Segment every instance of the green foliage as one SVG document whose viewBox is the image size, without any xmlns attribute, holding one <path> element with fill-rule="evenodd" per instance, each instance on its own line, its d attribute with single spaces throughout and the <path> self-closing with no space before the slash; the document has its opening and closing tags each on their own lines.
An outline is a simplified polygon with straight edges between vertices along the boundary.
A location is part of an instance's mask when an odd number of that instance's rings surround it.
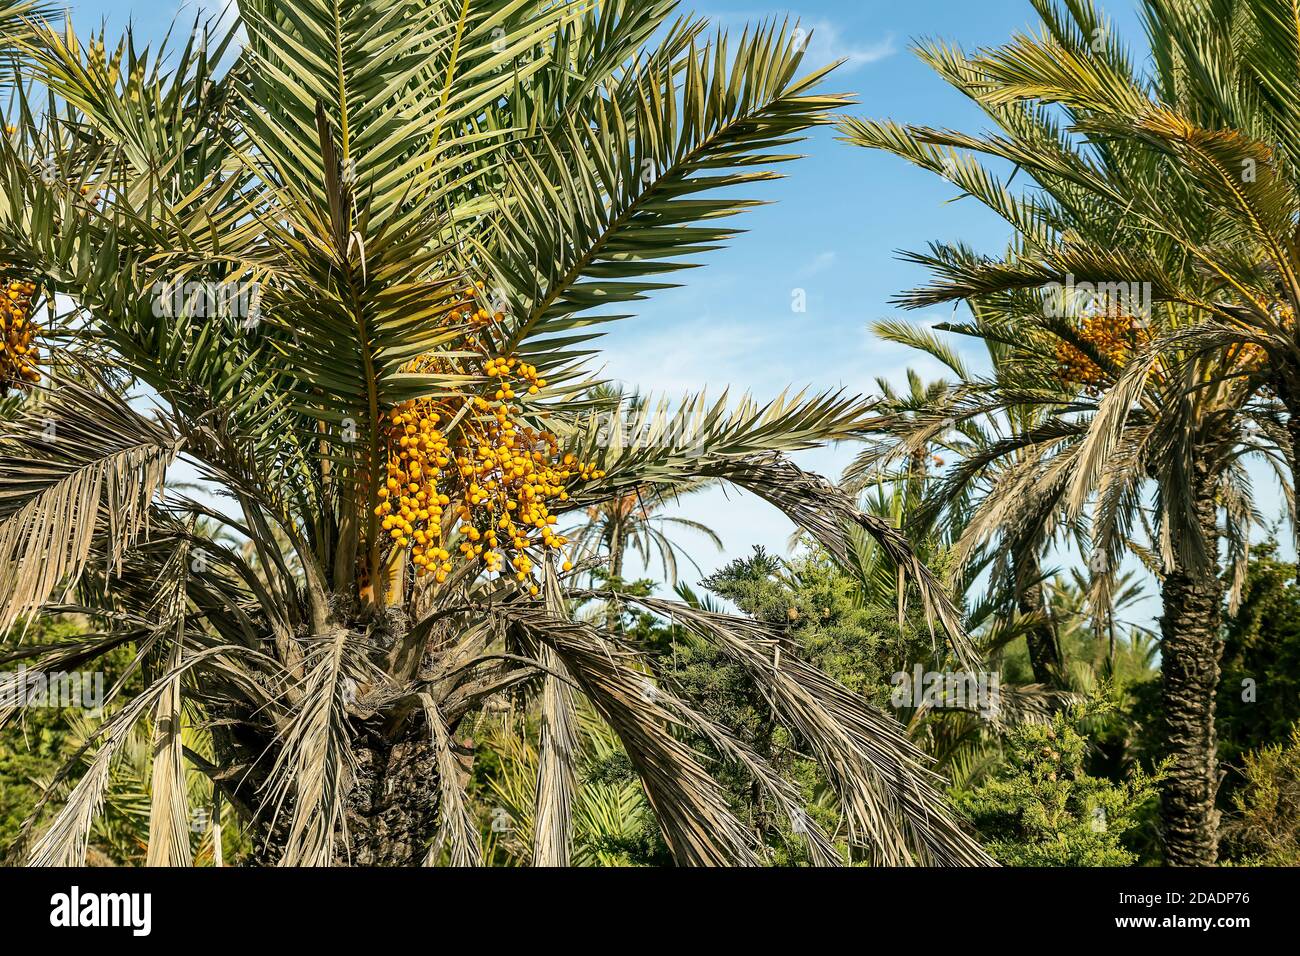
<svg viewBox="0 0 1300 956">
<path fill-rule="evenodd" d="M 573 811 L 573 864 L 580 866 L 670 866 L 671 857 L 629 758 L 612 730 L 585 705 L 578 708 L 579 726 L 578 776 Z M 486 860 L 495 865 L 525 866 L 532 857 L 538 764 L 536 741 L 539 723 L 534 716 L 521 721 L 483 717 L 474 730 L 476 756 L 467 789 L 480 826 Z"/>
<path fill-rule="evenodd" d="M 751 556 L 733 561 L 703 582 L 708 589 L 759 622 L 782 629 L 800 656 L 877 707 L 889 708 L 889 675 L 919 660 L 930 660 L 934 653 L 924 621 L 908 617 L 900 629 L 895 610 L 863 601 L 860 582 L 840 569 L 822 552 L 812 550 L 785 562 L 756 546 Z M 763 691 L 742 668 L 710 645 L 665 621 L 642 614 L 628 616 L 624 627 L 640 641 L 656 648 L 654 668 L 683 698 L 695 702 L 705 716 L 732 729 L 736 736 L 799 788 L 810 819 L 833 833 L 839 818 L 827 783 L 802 743 L 775 719 Z M 721 760 L 712 773 L 723 782 L 737 816 L 763 839 L 778 866 L 805 862 L 802 842 L 791 830 L 785 814 L 768 799 L 745 769 Z M 691 742 L 705 754 L 715 752 L 703 738 Z M 682 589 L 689 602 L 709 604 L 687 590 Z"/>
<path fill-rule="evenodd" d="M 1300 724 L 1295 724 L 1285 742 L 1269 745 L 1244 758 L 1244 784 L 1234 796 L 1233 801 L 1238 817 L 1226 828 L 1227 848 L 1234 861 L 1250 865 L 1300 867 Z"/>
<path fill-rule="evenodd" d="M 1300 720 L 1300 589 L 1296 585 L 1296 565 L 1277 560 L 1277 544 L 1270 542 L 1255 549 L 1248 569 L 1242 604 L 1237 615 L 1227 622 L 1218 707 L 1219 754 L 1222 761 L 1240 768 L 1246 753 L 1268 745 L 1283 743 L 1290 738 L 1294 724 Z M 1231 788 L 1239 778 L 1230 774 L 1225 783 Z"/>
<path fill-rule="evenodd" d="M 61 805 L 96 753 L 94 747 L 77 757 L 86 741 L 115 710 L 111 706 L 103 713 L 76 708 L 28 707 L 21 710 L 19 718 L 0 728 L 0 859 L 6 854 L 43 794 L 52 790 L 54 808 Z M 143 865 L 147 848 L 152 766 L 152 725 L 144 722 L 134 728 L 115 757 L 102 811 L 92 825 L 87 860 L 96 865 Z M 210 821 L 212 782 L 192 768 L 187 773 L 190 810 L 206 816 L 195 816 L 195 862 L 205 866 L 213 861 Z M 31 619 L 24 633 L 25 644 L 52 644 L 79 637 L 85 629 L 74 620 L 44 615 Z M 250 850 L 251 844 L 228 804 L 223 810 L 222 844 L 224 865 L 235 863 Z M 128 644 L 105 655 L 97 664 L 103 670 L 106 689 L 128 670 L 136 650 Z M 205 759 L 211 759 L 211 743 L 207 735 L 186 727 L 185 744 Z M 80 764 L 62 781 L 57 775 L 76 757 Z M 128 689 L 138 689 L 139 678 L 128 679 Z"/>
<path fill-rule="evenodd" d="M 1147 775 L 1137 768 L 1128 780 L 1118 783 L 1089 775 L 1085 769 L 1089 746 L 1085 723 L 1106 713 L 1111 705 L 1097 698 L 1056 713 L 1049 723 L 1025 723 L 1011 730 L 1006 740 L 1005 763 L 996 775 L 967 792 L 955 794 L 955 804 L 984 837 L 986 849 L 1002 864 L 1024 866 L 1131 866 L 1139 858 L 1125 844 L 1123 839 L 1141 823 L 1144 808 L 1154 795 L 1161 774 Z"/>
<path fill-rule="evenodd" d="M 890 675 L 915 663 L 934 660 L 935 649 L 924 621 L 909 614 L 900 626 L 895 607 L 863 600 L 861 583 L 845 573 L 821 551 L 806 552 L 786 563 L 756 547 L 752 557 L 733 561 L 704 582 L 709 589 L 755 619 L 771 625 L 785 627 L 805 658 L 853 691 L 865 695 L 875 706 L 888 707 Z"/>
<path fill-rule="evenodd" d="M 1061 652 L 1063 689 L 1085 696 L 1104 695 L 1110 704 L 1088 720 L 1088 733 L 1092 746 L 1085 764 L 1090 774 L 1120 781 L 1136 766 L 1150 767 L 1161 746 L 1153 729 L 1158 725 L 1159 688 L 1158 641 L 1148 629 L 1125 620 L 1126 614 L 1143 596 L 1142 588 L 1127 575 L 1120 578 L 1108 605 L 1094 608 L 1086 579 L 1077 571 L 1045 583 L 1044 592 Z M 1000 658 L 1005 684 L 1028 683 L 1033 679 L 1024 642 L 1016 641 Z"/>
<path fill-rule="evenodd" d="M 1094 607 L 1088 578 L 1076 569 L 1044 582 L 1047 611 L 1050 616 L 1060 648 L 1063 666 L 1062 683 L 1070 689 L 1091 694 L 1104 680 L 1122 689 L 1153 680 L 1158 676 L 1156 638 L 1150 629 L 1125 620 L 1145 595 L 1143 587 L 1129 574 L 1121 575 L 1117 580 L 1108 604 Z M 1016 641 L 1003 653 L 1004 680 L 1014 683 L 1030 683 L 1033 678 L 1024 641 Z"/>
<path fill-rule="evenodd" d="M 22 823 L 35 807 L 41 793 L 40 781 L 53 776 L 66 758 L 66 743 L 70 730 L 67 713 L 57 708 L 40 707 L 25 709 L 22 720 L 5 725 L 0 731 L 0 857 L 4 854 L 18 835 Z M 25 635 L 26 642 L 36 644 L 51 642 L 76 635 L 79 629 L 71 623 L 43 616 L 31 620 Z"/>
<path fill-rule="evenodd" d="M 0 733 L 0 855 L 4 854 L 19 834 L 21 825 L 34 808 L 40 794 L 37 781 L 53 774 L 59 767 L 67 728 L 61 712 L 51 709 L 31 709 L 24 726 L 9 727 Z"/>
</svg>

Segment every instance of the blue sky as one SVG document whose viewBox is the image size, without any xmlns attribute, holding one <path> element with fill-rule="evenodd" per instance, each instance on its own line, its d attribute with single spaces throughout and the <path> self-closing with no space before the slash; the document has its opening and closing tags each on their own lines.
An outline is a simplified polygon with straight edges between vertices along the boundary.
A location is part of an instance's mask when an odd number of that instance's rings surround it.
<svg viewBox="0 0 1300 956">
<path fill-rule="evenodd" d="M 909 364 L 929 379 L 942 374 L 937 364 L 899 347 L 873 340 L 866 328 L 871 321 L 900 314 L 887 304 L 892 295 L 924 280 L 924 271 L 896 260 L 898 249 L 921 249 L 930 240 L 962 240 L 988 252 L 1001 252 L 1008 236 L 1005 225 L 971 201 L 953 202 L 955 189 L 901 161 L 836 142 L 833 131 L 821 130 L 804 147 L 807 158 L 785 167 L 786 179 L 754 189 L 755 197 L 773 201 L 736 221 L 748 232 L 686 277 L 687 287 L 660 294 L 634 318 L 612 327 L 604 342 L 606 374 L 635 387 L 677 395 L 702 388 L 748 390 L 760 399 L 776 396 L 785 386 L 871 391 L 878 375 L 900 383 Z M 911 0 L 903 3 L 874 0 L 813 0 L 786 7 L 741 0 L 687 0 L 682 5 L 730 28 L 787 14 L 813 30 L 808 63 L 816 64 L 848 58 L 826 88 L 856 94 L 855 115 L 977 130 L 985 126 L 978 111 L 917 61 L 908 48 L 917 40 L 936 37 L 970 48 L 999 43 L 1032 25 L 1035 15 L 1027 0 Z M 707 572 L 758 543 L 782 552 L 792 526 L 767 505 L 734 492 L 711 492 L 684 503 L 676 510 L 714 526 L 727 546 L 722 555 L 700 540 L 690 549 Z M 158 0 L 74 1 L 71 11 L 79 28 L 90 28 L 106 17 L 111 29 L 131 18 L 142 33 L 160 36 L 175 15 L 193 16 L 195 5 Z M 1105 3 L 1117 34 L 1134 50 L 1144 50 L 1145 38 L 1130 1 Z M 834 477 L 852 455 L 851 447 L 806 453 L 802 462 Z M 806 290 L 807 312 L 791 311 L 794 289 Z M 947 310 L 909 316 L 918 321 L 948 319 Z M 978 350 L 967 345 L 966 354 L 977 360 Z"/>
</svg>

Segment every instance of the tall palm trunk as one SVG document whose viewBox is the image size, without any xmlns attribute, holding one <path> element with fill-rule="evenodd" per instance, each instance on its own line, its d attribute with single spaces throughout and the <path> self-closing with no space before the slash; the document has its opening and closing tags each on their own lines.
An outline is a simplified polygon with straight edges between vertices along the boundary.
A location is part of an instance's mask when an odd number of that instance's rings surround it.
<svg viewBox="0 0 1300 956">
<path fill-rule="evenodd" d="M 1023 615 L 1036 617 L 1036 622 L 1026 635 L 1029 660 L 1035 683 L 1052 685 L 1057 682 L 1061 665 L 1061 656 L 1054 624 L 1041 582 L 1041 569 L 1036 555 L 1024 559 L 1016 574 L 1018 611 Z"/>
<path fill-rule="evenodd" d="M 1291 447 L 1290 462 L 1293 489 L 1300 489 L 1300 383 L 1294 382 L 1295 375 L 1279 375 L 1275 380 L 1275 385 L 1278 395 L 1287 411 L 1288 416 L 1287 429 Z M 1294 542 L 1300 547 L 1300 521 L 1294 525 Z"/>
<path fill-rule="evenodd" d="M 626 540 L 626 530 L 622 521 L 617 519 L 611 526 L 609 545 L 609 559 L 610 563 L 609 572 L 612 578 L 621 582 L 623 573 L 624 555 Z"/>
<path fill-rule="evenodd" d="M 608 546 L 609 550 L 609 572 L 612 581 L 617 581 L 621 587 L 626 543 L 626 528 L 621 518 L 616 515 L 610 526 Z M 620 610 L 617 603 L 611 601 L 606 611 L 606 628 L 613 632 L 618 632 Z"/>
<path fill-rule="evenodd" d="M 1167 864 L 1182 866 L 1213 865 L 1217 860 L 1218 816 L 1215 805 L 1218 782 L 1217 743 L 1215 724 L 1221 641 L 1220 630 L 1223 587 L 1216 570 L 1217 536 L 1214 482 L 1207 469 L 1196 474 L 1195 509 L 1209 555 L 1209 562 L 1177 561 L 1162 583 L 1162 713 L 1167 754 L 1173 760 L 1161 791 L 1161 811 Z"/>
</svg>

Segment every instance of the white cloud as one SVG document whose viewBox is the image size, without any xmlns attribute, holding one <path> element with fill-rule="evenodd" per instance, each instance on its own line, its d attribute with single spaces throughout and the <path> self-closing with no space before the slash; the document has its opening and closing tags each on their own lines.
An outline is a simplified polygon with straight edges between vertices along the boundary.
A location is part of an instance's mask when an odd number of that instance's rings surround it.
<svg viewBox="0 0 1300 956">
<path fill-rule="evenodd" d="M 646 334 L 610 337 L 600 358 L 604 361 L 603 375 L 640 390 L 677 396 L 698 391 L 707 386 L 712 393 L 727 388 L 760 391 L 767 383 L 764 369 L 775 347 L 773 329 L 719 318 L 711 313 L 692 321 L 674 323 Z"/>
<path fill-rule="evenodd" d="M 839 69 L 840 73 L 853 72 L 864 66 L 887 58 L 898 52 L 894 35 L 890 34 L 874 41 L 864 42 L 846 35 L 843 29 L 826 17 L 800 18 L 788 11 L 752 10 L 705 14 L 706 19 L 715 24 L 730 28 L 775 21 L 779 23 L 788 20 L 808 37 L 806 64 L 819 66 L 842 59 L 846 61 Z"/>
<path fill-rule="evenodd" d="M 825 251 L 820 253 L 798 271 L 797 276 L 801 278 L 806 278 L 823 273 L 833 268 L 837 260 L 837 253 L 833 251 Z"/>
<path fill-rule="evenodd" d="M 854 72 L 864 66 L 884 59 L 897 52 L 894 35 L 890 34 L 874 42 L 862 43 L 844 35 L 843 31 L 831 21 L 824 19 L 805 21 L 801 26 L 812 35 L 808 45 L 808 59 L 815 64 L 827 63 L 842 59 L 846 61 L 838 70 L 842 73 Z"/>
<path fill-rule="evenodd" d="M 735 398 L 748 391 L 759 401 L 769 400 L 788 388 L 793 393 L 806 386 L 812 391 L 840 388 L 862 394 L 874 391 L 876 378 L 884 378 L 896 387 L 905 387 L 907 369 L 913 368 L 927 380 L 951 376 L 951 372 L 927 354 L 876 338 L 867 328 L 867 321 L 827 324 L 815 311 L 787 318 L 775 315 L 752 316 L 742 320 L 705 312 L 698 319 L 663 322 L 644 332 L 626 326 L 612 330 L 601 344 L 600 375 L 642 392 L 676 398 L 705 389 L 716 397 L 727 387 Z"/>
</svg>

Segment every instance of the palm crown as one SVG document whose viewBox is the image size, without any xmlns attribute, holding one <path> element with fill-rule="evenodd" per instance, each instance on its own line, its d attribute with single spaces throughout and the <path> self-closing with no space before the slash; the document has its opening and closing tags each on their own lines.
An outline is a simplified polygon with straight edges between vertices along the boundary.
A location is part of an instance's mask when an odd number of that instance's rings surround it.
<svg viewBox="0 0 1300 956">
<path fill-rule="evenodd" d="M 963 299 L 975 307 L 975 323 L 952 326 L 1008 349 L 1013 375 L 972 381 L 907 429 L 901 448 L 913 448 L 981 415 L 1006 415 L 1013 433 L 956 467 L 936 499 L 943 502 L 999 469 L 965 535 L 964 550 L 1062 519 L 1091 521 L 1093 602 L 1108 604 L 1124 551 L 1136 551 L 1163 580 L 1163 706 L 1172 771 L 1163 787 L 1167 858 L 1176 863 L 1212 863 L 1215 852 L 1215 696 L 1222 587 L 1218 572 L 1220 541 L 1227 538 L 1234 604 L 1242 584 L 1254 512 L 1244 460 L 1258 455 L 1284 471 L 1291 445 L 1273 399 L 1286 391 L 1286 365 L 1265 360 L 1292 348 L 1295 315 L 1283 283 L 1266 295 L 1264 272 L 1283 269 L 1275 239 L 1289 217 L 1284 157 L 1264 150 L 1257 138 L 1285 130 L 1284 106 L 1257 95 L 1270 59 L 1252 61 L 1247 53 L 1282 42 L 1275 4 L 1151 0 L 1142 7 L 1152 26 L 1154 66 L 1149 76 L 1133 67 L 1104 17 L 1089 3 L 1035 1 L 1043 31 L 970 55 L 941 44 L 927 44 L 919 53 L 945 79 L 976 102 L 997 125 L 997 132 L 978 136 L 886 122 L 846 121 L 841 128 L 851 142 L 892 152 L 943 176 L 1003 217 L 1016 232 L 1005 257 L 980 256 L 964 246 L 940 245 L 909 257 L 933 270 L 930 284 L 900 297 L 909 307 Z M 1269 164 L 1262 180 L 1234 187 L 1227 174 L 1229 158 Z M 1068 306 L 1075 281 L 1104 292 L 1110 301 L 1077 315 Z M 1008 160 L 1033 179 L 1021 195 L 981 160 Z M 1033 419 L 1015 421 L 1015 408 L 1036 409 Z M 1152 547 L 1133 543 L 1144 524 Z M 933 351 L 934 343 L 914 336 L 914 343 Z"/>
<path fill-rule="evenodd" d="M 860 433 L 870 408 L 840 393 L 735 403 L 689 398 L 678 413 L 591 397 L 589 331 L 734 234 L 717 223 L 752 203 L 718 190 L 770 179 L 787 146 L 846 100 L 813 92 L 827 69 L 800 75 L 804 39 L 789 24 L 761 27 L 732 42 L 662 2 L 248 0 L 238 6 L 246 43 L 199 28 L 172 57 L 54 28 L 21 3 L 5 20 L 6 47 L 49 95 L 41 109 L 20 89 L 13 131 L 0 145 L 0 263 L 59 314 L 43 328 L 42 385 L 10 404 L 0 460 L 0 628 L 40 608 L 79 613 L 92 625 L 82 638 L 14 649 L 2 659 L 45 671 L 80 666 L 129 645 L 138 693 L 121 692 L 87 749 L 91 765 L 47 827 L 38 808 L 24 850 L 35 863 L 79 863 L 116 754 L 139 721 L 154 716 L 149 861 L 188 863 L 184 726 L 209 729 L 215 758 L 198 764 L 255 825 L 261 858 L 289 864 L 477 862 L 480 850 L 458 774 L 456 728 L 488 699 L 538 700 L 541 712 L 533 862 L 565 864 L 571 843 L 578 695 L 585 696 L 625 747 L 679 863 L 756 862 L 760 850 L 678 728 L 699 732 L 799 822 L 813 862 L 838 863 L 841 855 L 764 762 L 649 671 L 627 639 L 570 616 L 569 600 L 621 594 L 576 592 L 558 525 L 566 513 L 639 492 L 667 493 L 709 479 L 732 482 L 783 508 L 834 554 L 846 555 L 853 527 L 875 536 L 968 661 L 971 653 L 951 604 L 901 536 L 783 453 Z M 945 813 L 923 761 L 893 721 L 797 659 L 779 633 L 740 618 L 639 598 L 717 645 L 765 689 L 774 711 L 822 763 L 840 799 L 849 842 L 882 861 L 982 862 L 983 854 Z M 166 490 L 169 469 L 185 459 L 219 496 L 200 500 Z M 209 532 L 224 527 L 245 549 Z"/>
</svg>

